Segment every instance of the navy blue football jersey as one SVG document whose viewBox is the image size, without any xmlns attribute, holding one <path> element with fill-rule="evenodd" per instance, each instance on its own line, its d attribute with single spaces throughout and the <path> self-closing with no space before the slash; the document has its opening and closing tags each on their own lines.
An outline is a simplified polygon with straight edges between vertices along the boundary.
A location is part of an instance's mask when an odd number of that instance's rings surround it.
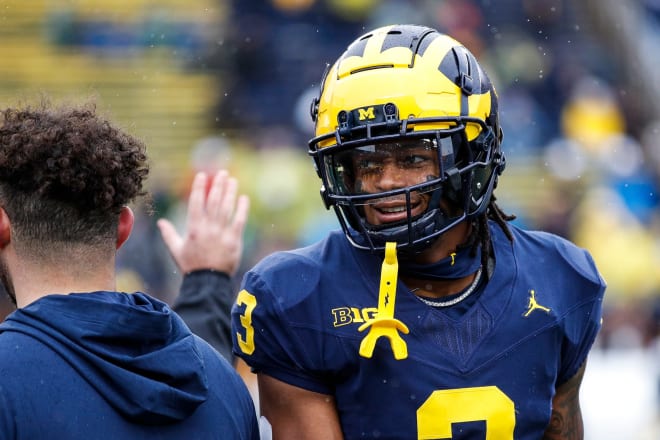
<svg viewBox="0 0 660 440">
<path fill-rule="evenodd" d="M 497 225 L 490 224 L 496 262 L 494 272 L 468 309 L 459 315 L 425 304 L 402 283 L 398 283 L 394 317 L 408 326 L 410 333 L 401 335 L 407 346 L 407 358 L 396 360 L 387 339 L 380 337 L 371 358 L 360 357 L 359 346 L 366 333 L 357 329 L 376 314 L 382 256 L 354 249 L 339 230 L 311 247 L 270 255 L 245 275 L 232 314 L 234 352 L 256 371 L 304 389 L 334 395 L 345 439 L 371 438 L 414 439 L 540 439 L 549 422 L 555 388 L 571 378 L 584 362 L 599 329 L 605 285 L 588 252 L 559 237 L 547 233 L 524 231 L 510 225 L 515 240 L 511 243 Z"/>
</svg>

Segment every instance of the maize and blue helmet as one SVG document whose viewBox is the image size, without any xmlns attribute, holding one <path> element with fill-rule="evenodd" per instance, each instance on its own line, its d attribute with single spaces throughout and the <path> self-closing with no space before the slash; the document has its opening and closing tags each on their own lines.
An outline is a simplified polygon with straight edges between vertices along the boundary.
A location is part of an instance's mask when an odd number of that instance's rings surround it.
<svg viewBox="0 0 660 440">
<path fill-rule="evenodd" d="M 322 182 L 321 194 L 327 208 L 333 208 L 350 243 L 360 249 L 383 250 L 387 241 L 395 241 L 398 248 L 416 252 L 425 249 L 450 228 L 485 212 L 505 162 L 500 146 L 502 134 L 498 121 L 497 95 L 491 82 L 473 55 L 456 40 L 431 28 L 413 25 L 394 25 L 376 29 L 355 40 L 324 76 L 319 97 L 313 101 L 311 110 L 315 125 L 315 137 L 309 141 L 309 150 Z M 388 185 L 383 178 L 385 164 L 396 164 L 396 170 L 406 170 L 408 178 Z"/>
</svg>

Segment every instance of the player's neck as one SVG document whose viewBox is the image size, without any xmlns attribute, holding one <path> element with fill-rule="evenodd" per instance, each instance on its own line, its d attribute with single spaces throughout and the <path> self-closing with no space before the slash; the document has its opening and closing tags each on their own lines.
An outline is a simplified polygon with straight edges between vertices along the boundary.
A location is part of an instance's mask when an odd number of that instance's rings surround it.
<svg viewBox="0 0 660 440">
<path fill-rule="evenodd" d="M 475 280 L 476 276 L 476 273 L 458 279 L 436 280 L 424 280 L 408 278 L 402 278 L 402 280 L 407 287 L 416 295 L 431 298 L 441 298 L 459 293 L 470 287 Z"/>
<path fill-rule="evenodd" d="M 435 240 L 431 246 L 414 257 L 415 262 L 419 264 L 433 264 L 449 256 L 456 251 L 458 247 L 467 243 L 470 237 L 472 227 L 470 223 L 466 222 L 462 222 L 450 229 Z"/>
<path fill-rule="evenodd" d="M 402 280 L 414 294 L 431 298 L 440 298 L 458 293 L 469 287 L 475 279 L 476 273 L 473 273 L 461 278 L 437 280 L 417 279 L 415 278 L 402 276 Z M 415 259 L 416 262 L 422 264 L 431 264 L 439 261 L 451 255 L 460 245 L 464 244 L 468 241 L 472 228 L 469 222 L 462 222 L 438 238 L 431 247 L 418 255 Z"/>
</svg>

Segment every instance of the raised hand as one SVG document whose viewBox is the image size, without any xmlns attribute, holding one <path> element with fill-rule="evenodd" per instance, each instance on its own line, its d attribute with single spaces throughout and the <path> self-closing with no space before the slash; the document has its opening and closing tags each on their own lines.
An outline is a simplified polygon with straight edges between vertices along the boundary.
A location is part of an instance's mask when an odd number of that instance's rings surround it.
<svg viewBox="0 0 660 440">
<path fill-rule="evenodd" d="M 245 195 L 237 196 L 238 183 L 236 178 L 230 176 L 226 170 L 216 172 L 209 189 L 208 182 L 209 177 L 203 172 L 196 173 L 189 198 L 185 233 L 181 237 L 170 220 L 159 219 L 157 224 L 166 246 L 179 269 L 183 274 L 200 269 L 211 269 L 224 272 L 233 277 L 238 269 L 243 251 L 243 232 L 247 221 L 249 209 L 249 198 Z"/>
</svg>

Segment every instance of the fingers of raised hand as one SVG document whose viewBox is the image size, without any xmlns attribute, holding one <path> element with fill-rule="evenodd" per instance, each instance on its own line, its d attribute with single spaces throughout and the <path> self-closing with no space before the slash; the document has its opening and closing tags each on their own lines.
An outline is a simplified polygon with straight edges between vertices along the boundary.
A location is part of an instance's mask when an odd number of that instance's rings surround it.
<svg viewBox="0 0 660 440">
<path fill-rule="evenodd" d="M 249 198 L 245 195 L 240 195 L 236 205 L 236 209 L 233 222 L 233 226 L 236 234 L 242 234 L 243 231 L 247 223 L 250 204 Z"/>
<path fill-rule="evenodd" d="M 208 179 L 207 173 L 202 172 L 198 172 L 195 176 L 192 184 L 188 202 L 187 221 L 188 225 L 195 224 L 205 215 L 206 207 L 205 209 L 206 202 Z"/>
<path fill-rule="evenodd" d="M 215 175 L 207 200 L 207 204 L 206 208 L 210 221 L 217 222 L 222 226 L 230 225 L 234 216 L 234 211 L 236 202 L 238 183 L 236 178 L 230 176 L 225 172 L 220 172 Z"/>
</svg>

